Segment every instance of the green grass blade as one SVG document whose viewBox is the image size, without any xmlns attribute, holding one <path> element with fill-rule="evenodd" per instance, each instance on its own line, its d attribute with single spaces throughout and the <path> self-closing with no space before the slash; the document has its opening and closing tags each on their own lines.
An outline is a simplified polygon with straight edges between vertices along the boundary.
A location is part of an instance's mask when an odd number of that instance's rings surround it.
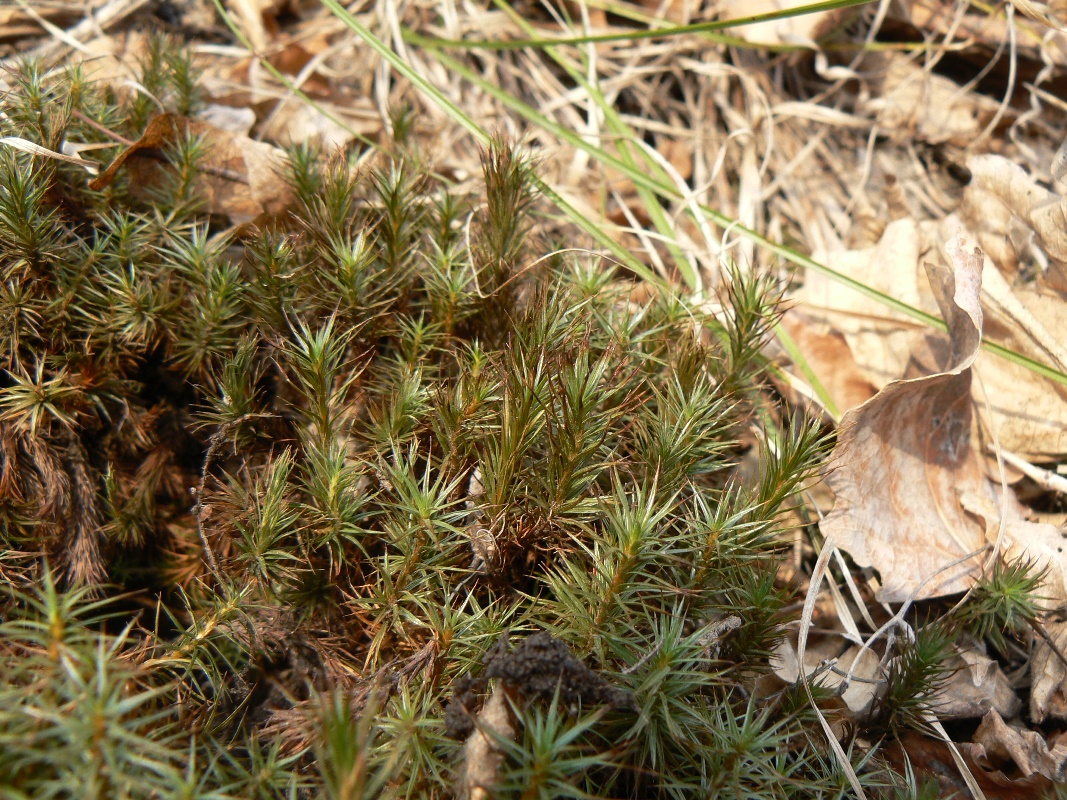
<svg viewBox="0 0 1067 800">
<path fill-rule="evenodd" d="M 616 145 L 621 160 L 635 170 L 639 169 L 629 143 L 638 141 L 636 134 L 623 120 L 611 103 L 607 101 L 598 85 L 589 81 L 581 70 L 575 69 L 568 60 L 562 57 L 554 47 L 548 47 L 545 52 L 562 68 L 567 71 L 569 77 L 585 89 L 602 113 Z M 687 255 L 677 243 L 674 228 L 665 209 L 650 189 L 638 186 L 636 190 L 645 210 L 657 231 L 664 238 L 665 244 L 685 283 L 694 291 L 700 290 L 703 283 L 697 265 L 692 263 Z M 636 150 L 643 169 L 655 175 L 665 184 L 671 181 L 658 163 L 648 157 L 644 149 L 638 145 Z M 514 23 L 529 33 L 534 28 L 504 0 L 494 0 L 494 4 L 510 17 Z M 580 50 L 584 67 L 587 60 L 584 52 Z"/>
<path fill-rule="evenodd" d="M 495 41 L 487 40 L 455 40 L 431 37 L 415 36 L 409 41 L 420 46 L 431 47 L 492 50 L 511 50 L 566 45 L 574 45 L 661 38 L 718 31 L 740 26 L 772 21 L 810 14 L 865 5 L 873 0 L 826 0 L 821 2 L 793 8 L 739 18 L 652 29 L 572 37 L 516 39 Z"/>
<path fill-rule="evenodd" d="M 435 55 L 443 65 L 490 94 L 503 105 L 566 142 L 589 153 L 626 176 L 637 186 L 649 189 L 662 197 L 675 200 L 682 199 L 682 195 L 675 187 L 634 169 L 624 161 L 588 143 L 578 134 L 554 122 L 532 107 L 481 77 L 454 58 L 438 50 Z M 796 265 L 819 273 L 912 319 L 941 330 L 947 330 L 945 323 L 939 318 L 901 301 L 814 260 L 781 243 L 775 242 L 708 206 L 700 204 L 700 209 L 713 222 L 721 227 L 744 235 L 761 247 Z M 1007 359 L 1055 382 L 1067 385 L 1067 374 L 1036 360 L 989 341 L 983 341 L 983 348 L 994 354 Z"/>
<path fill-rule="evenodd" d="M 481 145 L 488 145 L 491 136 L 453 102 L 416 71 L 336 0 L 322 0 L 323 4 L 340 19 L 396 70 L 435 102 L 476 139 Z M 595 223 L 582 215 L 539 178 L 535 178 L 535 184 L 541 192 L 551 199 L 563 213 L 629 269 L 642 278 L 658 284 L 663 281 L 624 248 L 605 234 Z"/>
<path fill-rule="evenodd" d="M 840 419 L 841 412 L 794 340 L 779 322 L 774 325 L 774 333 L 792 360 L 794 364 L 800 371 L 827 411 L 836 422 Z"/>
<path fill-rule="evenodd" d="M 366 145 L 372 147 L 376 146 L 374 142 L 352 128 L 346 123 L 296 86 L 291 79 L 258 53 L 250 41 L 241 30 L 223 4 L 221 0 L 214 0 L 215 7 L 223 20 L 237 39 L 270 74 L 285 86 L 297 98 L 321 114 L 357 140 Z"/>
</svg>

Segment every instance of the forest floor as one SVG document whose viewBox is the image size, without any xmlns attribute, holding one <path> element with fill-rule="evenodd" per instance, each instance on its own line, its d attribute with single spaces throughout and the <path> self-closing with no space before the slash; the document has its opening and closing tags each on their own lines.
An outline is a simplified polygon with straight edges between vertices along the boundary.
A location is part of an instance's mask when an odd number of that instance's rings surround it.
<svg viewBox="0 0 1067 800">
<path fill-rule="evenodd" d="M 273 175 L 256 154 L 301 143 L 348 150 L 357 165 L 374 166 L 384 142 L 407 142 L 425 167 L 463 193 L 480 180 L 482 151 L 491 137 L 502 133 L 532 156 L 543 187 L 536 234 L 641 278 L 685 287 L 711 315 L 729 313 L 719 302 L 730 264 L 772 276 L 781 288 L 784 312 L 764 346 L 773 374 L 766 391 L 839 431 L 826 480 L 811 485 L 794 512 L 798 537 L 779 580 L 809 587 L 799 623 L 777 649 L 773 669 L 783 682 L 818 673 L 831 688 L 853 673 L 843 704 L 860 716 L 878 689 L 880 639 L 916 604 L 953 603 L 999 563 L 1028 559 L 1043 568 L 1041 620 L 1001 653 L 962 646 L 928 738 L 908 738 L 903 751 L 924 775 L 966 768 L 987 797 L 1013 797 L 1067 779 L 1067 562 L 1062 531 L 1067 520 L 1067 38 L 1064 7 L 974 0 L 840 0 L 806 8 L 785 0 L 559 0 L 478 3 L 460 0 L 57 0 L 19 0 L 0 8 L 0 57 L 8 70 L 28 54 L 54 66 L 79 64 L 86 76 L 128 92 L 152 94 L 133 80 L 151 35 L 164 32 L 189 48 L 200 79 L 199 120 L 222 133 L 229 148 L 208 158 L 216 176 L 240 172 L 239 188 L 211 200 L 235 227 L 259 221 L 279 198 Z M 161 147 L 150 131 L 127 152 Z M 746 434 L 757 461 L 763 434 L 755 426 Z"/>
</svg>

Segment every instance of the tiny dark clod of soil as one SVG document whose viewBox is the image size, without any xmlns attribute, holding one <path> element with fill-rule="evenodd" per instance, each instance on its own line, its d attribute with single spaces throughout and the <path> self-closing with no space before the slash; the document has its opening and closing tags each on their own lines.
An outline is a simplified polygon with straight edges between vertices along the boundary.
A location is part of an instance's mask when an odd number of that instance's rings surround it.
<svg viewBox="0 0 1067 800">
<path fill-rule="evenodd" d="M 559 700 L 563 706 L 606 704 L 622 709 L 633 708 L 631 694 L 610 684 L 575 657 L 563 642 L 544 631 L 528 637 L 513 649 L 509 649 L 509 638 L 506 633 L 487 651 L 483 660 L 485 668 L 479 677 L 464 676 L 453 684 L 453 697 L 446 710 L 445 721 L 448 734 L 457 739 L 467 738 L 474 728 L 474 714 L 480 705 L 490 679 L 499 679 L 507 689 L 528 701 L 551 701 L 558 691 Z"/>
</svg>

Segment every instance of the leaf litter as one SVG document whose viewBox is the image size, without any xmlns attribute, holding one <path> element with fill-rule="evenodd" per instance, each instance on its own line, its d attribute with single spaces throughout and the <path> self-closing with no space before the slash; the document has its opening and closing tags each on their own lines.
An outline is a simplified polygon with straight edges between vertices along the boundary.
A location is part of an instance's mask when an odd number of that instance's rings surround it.
<svg viewBox="0 0 1067 800">
<path fill-rule="evenodd" d="M 947 321 L 948 337 L 932 334 L 913 320 L 812 270 L 787 275 L 772 256 L 731 231 L 713 226 L 710 240 L 685 203 L 668 203 L 667 226 L 650 236 L 648 211 L 634 186 L 442 68 L 432 52 L 404 45 L 403 26 L 450 38 L 522 36 L 507 14 L 470 5 L 397 3 L 386 9 L 358 3 L 351 8 L 449 97 L 486 125 L 526 137 L 559 193 L 602 221 L 608 234 L 666 274 L 665 241 L 684 243 L 713 287 L 721 260 L 730 257 L 793 281 L 784 325 L 843 418 L 826 486 L 813 492 L 825 548 L 840 547 L 853 561 L 857 590 L 819 614 L 823 628 L 841 628 L 840 609 L 866 604 L 904 638 L 915 633 L 894 608 L 969 593 L 998 559 L 1028 559 L 1046 572 L 1042 588 L 1045 635 L 1030 636 L 1029 673 L 1011 680 L 981 642 L 961 651 L 937 712 L 943 719 L 982 718 L 965 753 L 969 764 L 1064 780 L 1063 743 L 1049 744 L 1067 718 L 1067 625 L 1055 616 L 1067 606 L 1061 500 L 1052 489 L 1036 495 L 1006 457 L 1058 467 L 1067 455 L 1067 387 L 979 349 L 983 335 L 1064 373 L 1067 281 L 1067 213 L 1063 193 L 1066 106 L 1055 89 L 1067 77 L 1067 39 L 1046 5 L 1017 1 L 1018 14 L 918 0 L 875 12 L 837 11 L 738 28 L 733 35 L 783 52 L 729 47 L 711 37 L 606 42 L 566 51 L 569 63 L 595 72 L 607 97 L 696 198 L 775 240 L 788 240 L 838 272 Z M 212 210 L 237 225 L 263 221 L 285 207 L 276 145 L 307 141 L 340 147 L 409 125 L 434 162 L 458 183 L 477 173 L 476 144 L 330 15 L 310 3 L 245 0 L 224 3 L 244 39 L 235 42 L 208 3 L 167 2 L 175 29 L 193 32 L 211 111 L 198 119 L 158 116 L 97 180 L 102 187 L 122 168 L 149 184 L 159 150 L 189 135 L 209 140 L 212 157 L 202 177 Z M 143 51 L 144 2 L 110 0 L 81 22 L 72 6 L 42 4 L 38 16 L 64 27 L 64 36 L 42 35 L 36 17 L 22 9 L 0 12 L 0 38 L 10 50 L 71 59 L 121 86 Z M 551 119 L 610 149 L 602 112 L 588 91 L 566 84 L 542 53 L 472 54 L 487 76 Z M 804 655 L 804 674 L 839 692 L 851 715 L 864 716 L 877 704 L 892 651 L 842 641 L 839 629 Z M 724 2 L 699 11 L 677 2 L 661 12 L 673 24 L 781 9 Z M 556 12 L 534 17 L 544 31 L 577 33 L 620 22 L 582 4 L 581 25 Z M 494 692 L 478 716 L 486 727 L 510 737 L 504 695 Z M 792 639 L 785 639 L 774 664 L 779 679 L 792 683 L 802 677 Z M 914 50 L 863 49 L 880 35 Z M 804 387 L 805 403 L 820 401 L 796 368 L 790 384 Z M 636 19 L 662 11 L 647 3 L 631 7 Z M 1028 704 L 1015 692 L 1029 681 Z M 563 223 L 546 218 L 546 232 Z"/>
</svg>

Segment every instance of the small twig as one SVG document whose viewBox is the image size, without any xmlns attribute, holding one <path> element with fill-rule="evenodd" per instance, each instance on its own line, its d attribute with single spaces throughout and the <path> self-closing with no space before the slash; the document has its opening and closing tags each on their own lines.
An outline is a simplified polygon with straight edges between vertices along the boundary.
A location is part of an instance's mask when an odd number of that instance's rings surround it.
<svg viewBox="0 0 1067 800">
<path fill-rule="evenodd" d="M 849 681 L 857 683 L 875 685 L 882 685 L 886 683 L 886 679 L 876 679 L 866 678 L 854 675 L 849 676 L 849 673 L 833 664 L 828 665 L 828 670 L 833 673 L 844 678 L 849 678 Z M 847 687 L 846 681 L 842 681 L 840 686 Z"/>
<path fill-rule="evenodd" d="M 1014 453 L 1007 451 L 1002 451 L 1004 461 L 1017 468 L 1041 487 L 1047 491 L 1057 492 L 1063 494 L 1067 494 L 1067 479 L 1049 470 L 1038 467 L 1030 463 Z"/>
<path fill-rule="evenodd" d="M 81 121 L 104 135 L 127 147 L 133 146 L 134 142 L 107 128 L 76 109 L 72 109 L 72 115 Z"/>
<path fill-rule="evenodd" d="M 698 643 L 704 646 L 706 651 L 710 656 L 714 650 L 713 657 L 717 657 L 720 643 L 722 639 L 726 634 L 739 628 L 744 623 L 739 615 L 730 615 L 707 626 L 702 634 L 698 639 Z"/>
</svg>

